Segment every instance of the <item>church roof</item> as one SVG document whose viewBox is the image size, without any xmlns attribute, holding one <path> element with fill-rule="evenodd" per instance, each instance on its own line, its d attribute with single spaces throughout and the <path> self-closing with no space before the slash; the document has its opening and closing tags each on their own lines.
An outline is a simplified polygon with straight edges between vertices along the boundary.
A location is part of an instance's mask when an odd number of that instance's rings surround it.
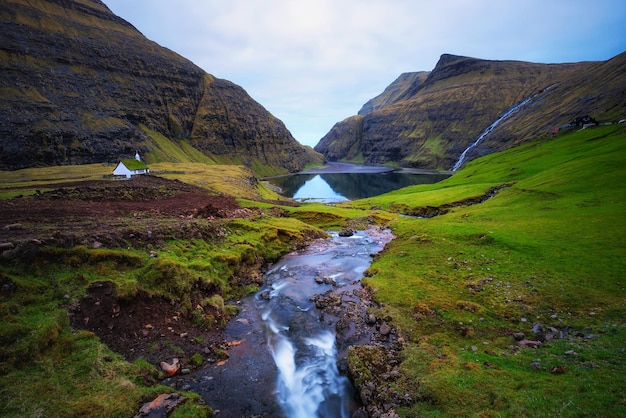
<svg viewBox="0 0 626 418">
<path fill-rule="evenodd" d="M 120 161 L 130 170 L 136 170 L 147 169 L 148 167 L 143 161 L 139 161 L 135 159 L 125 159 Z"/>
</svg>

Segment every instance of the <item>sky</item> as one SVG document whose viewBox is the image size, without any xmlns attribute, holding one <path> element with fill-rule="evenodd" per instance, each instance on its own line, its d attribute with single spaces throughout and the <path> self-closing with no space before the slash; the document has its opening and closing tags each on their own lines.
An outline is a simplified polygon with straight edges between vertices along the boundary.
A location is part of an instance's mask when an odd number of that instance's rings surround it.
<svg viewBox="0 0 626 418">
<path fill-rule="evenodd" d="M 626 0 L 281 0 L 102 0 L 114 13 L 131 23 L 146 37 L 190 60 L 210 74 L 235 83 L 244 88 L 250 96 L 283 122 L 300 143 L 313 146 L 338 122 L 357 113 L 365 102 L 379 94 L 403 72 L 432 71 L 443 53 L 493 60 L 516 60 L 540 63 L 557 63 L 606 60 L 626 51 Z"/>
</svg>

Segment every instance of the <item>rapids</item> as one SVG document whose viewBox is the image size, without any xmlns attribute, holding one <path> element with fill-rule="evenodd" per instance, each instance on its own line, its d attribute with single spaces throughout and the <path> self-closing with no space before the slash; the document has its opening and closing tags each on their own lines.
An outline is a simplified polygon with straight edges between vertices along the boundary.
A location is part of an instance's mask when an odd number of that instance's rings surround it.
<svg viewBox="0 0 626 418">
<path fill-rule="evenodd" d="M 319 296 L 331 293 L 344 294 L 361 287 L 360 280 L 371 262 L 372 254 L 378 253 L 393 236 L 390 231 L 375 227 L 365 231 L 360 231 L 349 237 L 341 237 L 335 232 L 330 233 L 331 238 L 314 242 L 303 250 L 286 255 L 269 268 L 265 275 L 265 285 L 255 294 L 242 299 L 240 314 L 228 323 L 225 331 L 227 339 L 234 342 L 229 350 L 229 361 L 211 365 L 187 377 L 185 389 L 199 393 L 208 404 L 215 408 L 217 417 L 265 416 L 306 417 L 350 417 L 358 407 L 351 382 L 338 369 L 339 356 L 345 356 L 345 346 L 338 352 L 335 333 L 337 319 L 318 310 L 314 301 Z M 350 297 L 339 296 L 339 301 L 351 299 L 352 293 Z M 349 343 L 359 343 L 358 339 L 351 339 Z"/>
</svg>

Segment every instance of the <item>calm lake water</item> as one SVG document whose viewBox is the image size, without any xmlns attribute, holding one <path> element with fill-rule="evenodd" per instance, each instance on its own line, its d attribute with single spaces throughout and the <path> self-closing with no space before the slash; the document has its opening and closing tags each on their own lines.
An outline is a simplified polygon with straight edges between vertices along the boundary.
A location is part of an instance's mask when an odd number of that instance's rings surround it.
<svg viewBox="0 0 626 418">
<path fill-rule="evenodd" d="M 395 171 L 384 167 L 364 166 L 342 163 L 328 163 L 325 167 L 287 176 L 268 179 L 269 182 L 282 190 L 281 194 L 299 201 L 314 201 L 326 203 L 334 203 L 370 197 L 382 194 L 405 187 L 417 184 L 428 184 L 435 183 L 447 178 L 450 174 L 440 173 L 413 173 L 402 171 Z"/>
</svg>

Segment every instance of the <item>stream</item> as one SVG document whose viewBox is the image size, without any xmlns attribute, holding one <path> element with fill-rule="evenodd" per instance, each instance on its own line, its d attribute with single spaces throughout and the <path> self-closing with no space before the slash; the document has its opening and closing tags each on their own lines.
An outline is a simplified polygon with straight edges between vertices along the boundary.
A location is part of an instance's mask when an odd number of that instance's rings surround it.
<svg viewBox="0 0 626 418">
<path fill-rule="evenodd" d="M 354 388 L 344 374 L 348 345 L 367 343 L 375 328 L 362 322 L 361 327 L 338 312 L 349 306 L 362 318 L 366 317 L 365 306 L 359 303 L 362 290 L 360 280 L 371 262 L 373 254 L 380 252 L 393 237 L 389 230 L 374 227 L 347 237 L 341 237 L 335 232 L 330 233 L 331 238 L 314 242 L 302 250 L 288 254 L 269 267 L 265 275 L 265 284 L 256 294 L 245 297 L 239 302 L 240 313 L 227 324 L 225 334 L 230 347 L 228 360 L 210 365 L 184 378 L 183 389 L 199 393 L 205 401 L 214 408 L 216 417 L 243 417 L 247 416 L 305 418 L 320 417 L 350 417 L 359 406 L 354 395 Z M 319 310 L 323 302 L 333 304 L 337 311 Z M 337 336 L 337 329 L 341 329 L 341 337 Z"/>
</svg>

